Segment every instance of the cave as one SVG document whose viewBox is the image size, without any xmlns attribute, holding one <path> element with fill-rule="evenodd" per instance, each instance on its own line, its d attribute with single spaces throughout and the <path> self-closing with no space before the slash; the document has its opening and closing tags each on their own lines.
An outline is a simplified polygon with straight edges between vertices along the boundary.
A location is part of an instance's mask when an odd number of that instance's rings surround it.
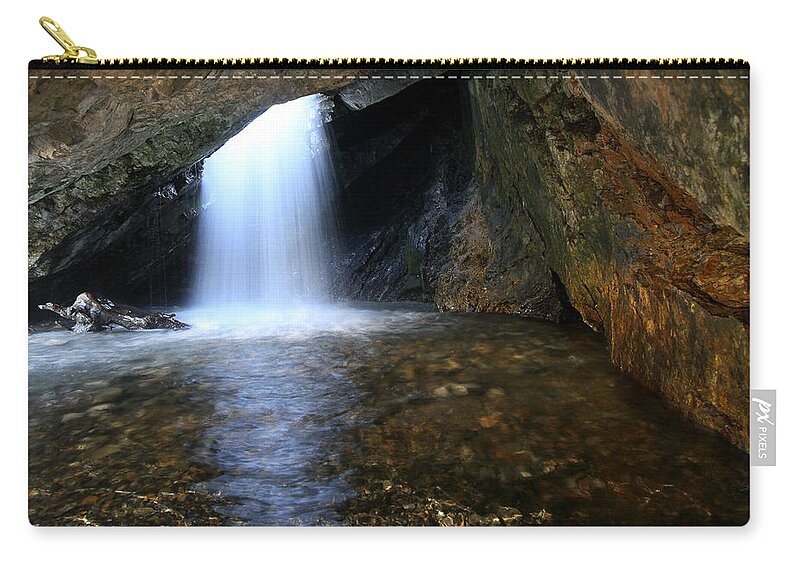
<svg viewBox="0 0 800 570">
<path fill-rule="evenodd" d="M 84 291 L 117 303 L 173 313 L 190 304 L 203 246 L 199 230 L 208 211 L 202 187 L 218 151 L 275 107 L 317 95 L 333 173 L 335 243 L 325 250 L 331 300 L 370 306 L 425 306 L 430 315 L 488 320 L 468 321 L 470 357 L 524 359 L 505 350 L 529 344 L 534 333 L 561 340 L 563 345 L 533 344 L 525 357 L 533 369 L 552 373 L 537 351 L 565 355 L 560 373 L 593 379 L 590 369 L 602 369 L 640 396 L 620 395 L 619 410 L 641 406 L 661 422 L 675 413 L 704 449 L 719 446 L 722 463 L 740 465 L 748 443 L 749 335 L 749 212 L 746 85 L 699 82 L 679 86 L 606 80 L 585 81 L 566 74 L 553 81 L 491 81 L 442 75 L 396 81 L 357 79 L 284 81 L 265 89 L 262 84 L 175 78 L 141 84 L 133 80 L 83 81 L 78 88 L 32 79 L 29 145 L 29 329 L 32 338 L 65 325 L 38 307 L 47 301 L 67 306 Z M 363 354 L 356 366 L 386 366 L 410 392 L 393 396 L 396 385 L 382 387 L 395 415 L 405 403 L 480 395 L 486 402 L 475 424 L 484 429 L 522 430 L 493 407 L 511 388 L 459 380 L 465 367 L 456 337 L 430 337 L 437 321 L 429 329 L 414 330 L 410 352 L 393 352 L 397 340 L 388 334 L 365 344 L 318 339 L 330 353 Z M 500 510 L 515 494 L 493 488 L 501 503 L 447 512 L 453 524 L 541 524 L 551 521 L 550 511 Z M 566 478 L 572 500 L 612 496 L 615 483 L 601 476 L 577 474 Z M 378 481 L 384 502 L 415 503 L 414 492 L 364 467 L 361 491 Z M 688 506 L 677 524 L 736 524 L 744 512 L 714 504 L 706 518 Z M 414 524 L 390 508 L 381 518 L 365 514 L 375 505 L 361 495 L 346 524 Z M 539 459 L 525 449 L 515 452 L 543 473 L 576 471 L 585 459 Z M 482 327 L 504 318 L 514 319 L 499 340 L 483 341 Z M 419 353 L 428 373 L 445 380 L 424 390 L 413 360 Z M 574 508 L 563 524 L 601 520 Z M 450 480 L 443 491 L 455 502 L 469 493 Z M 523 466 L 501 478 L 532 478 L 533 467 Z M 450 346 L 429 362 L 424 360 L 427 345 Z M 247 510 L 221 508 L 233 520 L 247 520 Z M 384 409 L 390 420 L 377 420 L 372 430 L 401 421 Z M 202 477 L 213 481 L 219 465 L 202 467 Z M 743 486 L 735 479 L 726 490 L 740 497 Z M 222 489 L 233 497 L 248 491 L 235 485 Z M 173 413 L 192 397 L 180 391 Z M 478 452 L 466 443 L 458 443 L 465 457 Z M 198 521 L 207 521 L 203 505 L 196 506 Z M 154 364 L 137 365 L 161 378 Z M 196 460 L 212 452 L 192 448 Z M 430 512 L 413 521 L 431 524 Z M 416 463 L 407 469 L 425 479 Z M 212 417 L 216 406 L 201 401 Z M 621 516 L 610 523 L 636 521 Z M 134 391 L 125 383 L 119 394 Z"/>
<path fill-rule="evenodd" d="M 339 257 L 330 261 L 338 269 L 334 287 L 339 297 L 379 301 L 398 300 L 433 301 L 435 282 L 448 253 L 452 229 L 469 196 L 472 156 L 465 137 L 469 137 L 469 104 L 462 86 L 456 83 L 423 82 L 413 85 L 393 96 L 352 111 L 338 94 L 330 97 L 330 129 L 337 180 L 336 215 L 340 218 Z M 166 307 L 183 305 L 188 298 L 197 246 L 196 233 L 203 166 L 202 160 L 188 166 L 165 182 L 158 180 L 138 193 L 134 198 L 103 213 L 95 231 L 111 231 L 124 225 L 124 232 L 109 237 L 104 247 L 89 257 L 82 256 L 68 268 L 31 283 L 31 299 L 55 298 L 64 303 L 83 290 L 95 291 L 102 297 L 125 299 L 134 304 Z M 421 257 L 422 265 L 411 273 L 406 258 Z M 372 282 L 369 275 L 388 273 L 392 275 Z M 420 277 L 421 270 L 432 280 L 425 285 Z M 32 306 L 32 316 L 45 317 Z M 52 256 L 64 255 L 56 249 Z"/>
</svg>

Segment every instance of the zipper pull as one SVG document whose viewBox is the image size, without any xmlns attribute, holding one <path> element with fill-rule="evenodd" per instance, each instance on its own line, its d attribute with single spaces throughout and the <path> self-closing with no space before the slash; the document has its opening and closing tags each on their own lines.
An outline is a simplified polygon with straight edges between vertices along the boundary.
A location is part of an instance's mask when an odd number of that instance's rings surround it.
<svg viewBox="0 0 800 570">
<path fill-rule="evenodd" d="M 38 22 L 57 43 L 66 51 L 61 55 L 43 56 L 42 61 L 53 61 L 59 63 L 70 63 L 97 64 L 99 61 L 96 53 L 93 49 L 76 45 L 59 24 L 49 17 L 41 17 Z M 82 57 L 81 52 L 85 53 Z"/>
</svg>

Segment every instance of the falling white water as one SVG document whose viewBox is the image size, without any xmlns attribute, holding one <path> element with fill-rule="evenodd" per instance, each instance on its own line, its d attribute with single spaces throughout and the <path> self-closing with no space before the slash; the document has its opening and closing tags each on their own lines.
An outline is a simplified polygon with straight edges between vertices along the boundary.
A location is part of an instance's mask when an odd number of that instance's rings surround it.
<svg viewBox="0 0 800 570">
<path fill-rule="evenodd" d="M 243 320 L 251 313 L 285 313 L 327 300 L 329 278 L 327 270 L 332 234 L 334 180 L 321 107 L 324 97 L 316 95 L 273 106 L 229 141 L 205 162 L 201 193 L 203 210 L 200 217 L 198 241 L 198 265 L 195 281 L 193 305 L 215 315 L 218 320 Z"/>
</svg>

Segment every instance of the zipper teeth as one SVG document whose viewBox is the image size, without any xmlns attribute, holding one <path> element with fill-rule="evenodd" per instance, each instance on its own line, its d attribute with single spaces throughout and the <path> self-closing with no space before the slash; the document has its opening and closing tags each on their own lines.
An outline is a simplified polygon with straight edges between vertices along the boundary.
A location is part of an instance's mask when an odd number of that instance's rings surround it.
<svg viewBox="0 0 800 570">
<path fill-rule="evenodd" d="M 333 69 L 386 67 L 391 68 L 415 68 L 424 67 L 447 68 L 557 68 L 561 69 L 610 68 L 648 68 L 652 69 L 681 68 L 749 68 L 749 63 L 743 59 L 721 58 L 682 58 L 660 59 L 616 58 L 554 59 L 474 58 L 403 59 L 385 58 L 333 58 L 311 59 L 277 58 L 228 58 L 206 59 L 144 58 L 99 59 L 98 64 L 82 64 L 33 60 L 29 67 L 80 67 L 129 68 L 133 67 L 148 68 L 253 68 L 257 67 L 276 68 L 316 68 Z"/>
</svg>

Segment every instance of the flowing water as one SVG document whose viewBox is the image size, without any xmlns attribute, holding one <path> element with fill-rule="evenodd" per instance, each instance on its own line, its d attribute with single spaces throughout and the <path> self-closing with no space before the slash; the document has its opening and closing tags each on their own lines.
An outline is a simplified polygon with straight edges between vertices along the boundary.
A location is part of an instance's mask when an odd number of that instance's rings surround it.
<svg viewBox="0 0 800 570">
<path fill-rule="evenodd" d="M 29 336 L 29 435 L 31 520 L 38 524 L 740 524 L 748 520 L 748 456 L 709 431 L 696 426 L 614 368 L 600 336 L 580 326 L 554 324 L 514 316 L 438 313 L 423 305 L 329 306 L 313 318 L 302 314 L 295 323 L 242 330 L 211 325 L 181 331 L 113 332 L 102 334 L 41 333 Z M 178 314 L 192 323 L 192 312 Z"/>
<path fill-rule="evenodd" d="M 322 112 L 322 95 L 302 98 L 270 108 L 205 161 L 201 191 L 203 209 L 199 224 L 198 268 L 196 272 L 193 305 L 213 308 L 228 307 L 225 311 L 215 311 L 218 316 L 224 312 L 235 318 L 248 313 L 243 307 L 282 307 L 326 300 L 328 291 L 328 261 L 334 227 L 333 218 L 334 178 Z"/>
</svg>

